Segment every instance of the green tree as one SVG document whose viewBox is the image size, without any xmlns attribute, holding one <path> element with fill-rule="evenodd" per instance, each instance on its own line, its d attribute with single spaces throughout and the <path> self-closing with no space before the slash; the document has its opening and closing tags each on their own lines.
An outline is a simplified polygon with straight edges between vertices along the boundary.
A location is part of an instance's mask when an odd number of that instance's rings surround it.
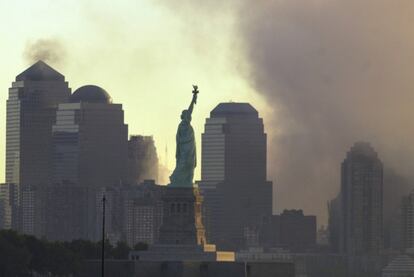
<svg viewBox="0 0 414 277">
<path fill-rule="evenodd" d="M 31 255 L 31 259 L 29 265 L 29 267 L 30 271 L 39 273 L 43 273 L 47 272 L 47 265 L 44 257 L 46 256 L 47 252 L 46 248 L 47 246 L 47 241 L 37 239 L 36 237 L 32 236 L 24 236 L 25 246 L 26 244 L 27 249 L 30 253 Z"/>
<path fill-rule="evenodd" d="M 0 235 L 0 277 L 19 276 L 29 272 L 29 264 L 31 256 L 28 250 L 22 244 L 18 244 L 15 240 L 8 241 L 6 237 L 15 238 L 14 236 L 7 236 L 3 237 L 4 233 Z"/>
</svg>

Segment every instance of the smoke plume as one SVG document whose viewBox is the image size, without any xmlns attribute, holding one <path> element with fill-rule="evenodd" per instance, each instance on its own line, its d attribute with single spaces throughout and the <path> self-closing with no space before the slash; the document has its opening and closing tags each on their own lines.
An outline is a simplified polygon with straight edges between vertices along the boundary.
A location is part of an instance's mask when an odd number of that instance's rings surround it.
<svg viewBox="0 0 414 277">
<path fill-rule="evenodd" d="M 287 1 L 259 1 L 256 5 L 248 1 L 240 12 L 240 32 L 246 45 L 246 54 L 251 70 L 251 81 L 256 90 L 265 97 L 274 108 L 275 112 L 271 126 L 274 137 L 270 144 L 271 173 L 275 177 L 277 208 L 301 207 L 310 212 L 325 216 L 325 202 L 339 191 L 340 164 L 350 146 L 359 139 L 371 142 L 385 165 L 404 175 L 412 175 L 414 160 L 414 130 L 413 125 L 414 111 L 412 107 L 414 103 L 414 33 L 410 23 L 414 13 L 414 2 L 403 0 L 396 1 L 378 0 L 359 1 L 319 0 Z"/>
<path fill-rule="evenodd" d="M 63 64 L 65 60 L 66 55 L 66 51 L 64 46 L 62 42 L 58 39 L 54 38 L 48 39 L 39 39 L 35 41 L 29 42 L 27 44 L 23 54 L 24 58 L 28 64 L 32 64 L 39 60 L 56 65 Z"/>
<path fill-rule="evenodd" d="M 264 97 L 274 111 L 266 127 L 270 134 L 269 145 L 269 175 L 275 182 L 276 209 L 293 208 L 302 208 L 308 213 L 318 214 L 321 223 L 326 222 L 326 202 L 338 193 L 340 182 L 340 164 L 345 157 L 346 153 L 355 141 L 369 141 L 377 151 L 386 168 L 392 168 L 392 174 L 402 175 L 405 180 L 412 180 L 414 171 L 414 108 L 414 30 L 411 25 L 414 14 L 414 2 L 410 0 L 389 1 L 385 0 L 312 0 L 226 1 L 225 7 L 220 0 L 196 1 L 197 5 L 186 2 L 181 11 L 187 11 L 192 4 L 194 12 L 216 16 L 224 9 L 226 13 L 231 10 L 236 20 L 235 40 L 241 41 L 241 55 L 248 65 L 248 72 L 241 72 L 260 95 Z M 386 183 L 386 192 L 403 187 L 406 192 L 409 181 L 400 186 Z M 386 203 L 389 197 L 394 198 L 393 202 L 398 203 L 401 192 L 395 191 L 385 198 Z M 230 1 L 234 9 L 227 9 Z"/>
</svg>

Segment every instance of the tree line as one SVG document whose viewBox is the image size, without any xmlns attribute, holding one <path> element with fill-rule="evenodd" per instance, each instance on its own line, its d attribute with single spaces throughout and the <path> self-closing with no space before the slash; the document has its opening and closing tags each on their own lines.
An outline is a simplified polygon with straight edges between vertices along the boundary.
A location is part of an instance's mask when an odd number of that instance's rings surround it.
<svg viewBox="0 0 414 277">
<path fill-rule="evenodd" d="M 84 240 L 74 240 L 69 242 L 57 241 L 48 241 L 44 239 L 39 239 L 33 236 L 20 234 L 12 230 L 0 230 L 0 277 L 23 276 L 75 276 L 81 271 L 83 261 L 91 259 L 101 259 L 101 252 L 102 242 L 96 242 Z M 124 242 L 119 242 L 114 246 L 107 241 L 105 243 L 105 259 L 127 259 L 130 250 L 133 250 Z M 144 243 L 139 243 L 133 248 L 136 250 L 146 250 L 148 246 Z"/>
</svg>

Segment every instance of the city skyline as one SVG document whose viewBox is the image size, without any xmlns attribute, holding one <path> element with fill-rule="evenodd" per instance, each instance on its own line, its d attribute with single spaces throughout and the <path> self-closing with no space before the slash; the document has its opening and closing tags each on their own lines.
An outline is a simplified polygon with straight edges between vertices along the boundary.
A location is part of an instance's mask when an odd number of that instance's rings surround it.
<svg viewBox="0 0 414 277">
<path fill-rule="evenodd" d="M 0 103 L 5 103 L 10 81 L 38 58 L 42 57 L 65 76 L 73 90 L 88 84 L 95 84 L 110 92 L 115 101 L 124 105 L 126 121 L 129 125 L 131 134 L 153 135 L 162 164 L 166 162 L 165 148 L 168 148 L 168 168 L 173 169 L 175 148 L 173 138 L 179 116 L 160 117 L 166 110 L 175 115 L 181 111 L 180 102 L 185 101 L 188 88 L 193 83 L 200 85 L 202 103 L 193 117 L 196 136 L 199 141 L 204 119 L 217 103 L 231 101 L 251 103 L 258 109 L 264 119 L 268 136 L 268 179 L 274 182 L 277 213 L 286 208 L 302 208 L 306 213 L 317 214 L 319 223 L 327 223 L 326 202 L 338 193 L 341 155 L 357 140 L 370 141 L 381 155 L 385 165 L 385 175 L 391 171 L 412 183 L 414 149 L 409 142 L 414 138 L 411 122 L 414 84 L 411 77 L 413 71 L 412 52 L 411 18 L 414 13 L 414 3 L 403 1 L 391 2 L 383 0 L 355 1 L 275 1 L 253 5 L 247 1 L 202 1 L 183 2 L 156 0 L 144 0 L 133 3 L 119 0 L 115 6 L 109 2 L 92 0 L 70 2 L 42 0 L 9 3 L 0 1 L 0 10 L 4 11 L 0 21 L 2 40 L 0 83 L 4 93 L 0 94 Z M 5 110 L 0 108 L 0 128 L 5 128 Z M 0 156 L 5 156 L 4 136 L 0 136 Z M 4 180 L 4 160 L 0 159 L 0 180 Z M 196 167 L 196 179 L 200 179 L 200 167 Z M 157 103 L 151 106 L 145 103 Z"/>
</svg>

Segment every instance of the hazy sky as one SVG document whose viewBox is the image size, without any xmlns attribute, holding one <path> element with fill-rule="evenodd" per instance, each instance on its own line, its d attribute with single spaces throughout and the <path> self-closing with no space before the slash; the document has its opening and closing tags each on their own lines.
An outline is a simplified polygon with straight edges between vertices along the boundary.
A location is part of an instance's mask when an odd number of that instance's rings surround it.
<svg viewBox="0 0 414 277">
<path fill-rule="evenodd" d="M 4 92 L 0 94 L 0 128 L 4 131 L 7 91 L 16 75 L 30 65 L 31 48 L 37 46 L 41 49 L 51 48 L 53 53 L 48 63 L 64 74 L 73 91 L 82 85 L 93 84 L 101 86 L 111 94 L 114 103 L 123 103 L 130 134 L 154 135 L 161 162 L 166 163 L 165 147 L 168 147 L 168 166 L 173 169 L 175 160 L 175 134 L 182 110 L 188 107 L 191 100 L 192 84 L 198 84 L 201 92 L 193 116 L 193 125 L 197 135 L 198 151 L 200 151 L 200 142 L 204 121 L 216 104 L 223 101 L 249 101 L 264 113 L 265 105 L 240 75 L 244 62 L 239 55 L 239 50 L 233 37 L 233 19 L 231 15 L 223 14 L 214 18 L 201 18 L 196 14 L 188 14 L 185 19 L 178 13 L 153 0 L 121 1 L 84 0 L 80 1 L 47 0 L 25 1 L 0 1 L 0 40 L 0 88 Z M 0 137 L 0 154 L 4 157 L 5 143 L 5 132 Z M 4 180 L 4 158 L 0 160 L 0 178 Z M 197 177 L 201 168 L 197 167 Z"/>
<path fill-rule="evenodd" d="M 64 74 L 73 90 L 84 84 L 97 84 L 111 93 L 114 103 L 123 103 L 130 134 L 154 135 L 161 161 L 166 162 L 165 147 L 168 146 L 169 168 L 174 166 L 175 134 L 181 111 L 188 105 L 191 98 L 191 84 L 198 83 L 201 92 L 193 117 L 193 125 L 197 134 L 198 151 L 205 118 L 216 104 L 223 101 L 250 102 L 257 108 L 265 121 L 268 138 L 268 176 L 275 183 L 276 205 L 278 210 L 285 208 L 303 208 L 307 214 L 317 214 L 319 223 L 326 223 L 326 202 L 336 196 L 339 188 L 340 163 L 354 142 L 360 140 L 370 141 L 389 171 L 414 185 L 414 42 L 414 0 L 206 0 L 68 1 L 59 0 L 9 1 L 0 0 L 0 86 L 3 92 L 0 96 L 0 126 L 4 131 L 7 90 L 15 76 L 29 65 L 33 45 L 43 48 L 49 45 L 55 50 L 50 57 L 50 63 Z M 395 195 L 394 203 L 399 203 L 398 183 L 388 182 L 386 186 L 387 197 Z M 0 177 L 4 177 L 4 159 L 0 159 Z M 0 139 L 1 153 L 4 158 L 4 132 Z"/>
</svg>

